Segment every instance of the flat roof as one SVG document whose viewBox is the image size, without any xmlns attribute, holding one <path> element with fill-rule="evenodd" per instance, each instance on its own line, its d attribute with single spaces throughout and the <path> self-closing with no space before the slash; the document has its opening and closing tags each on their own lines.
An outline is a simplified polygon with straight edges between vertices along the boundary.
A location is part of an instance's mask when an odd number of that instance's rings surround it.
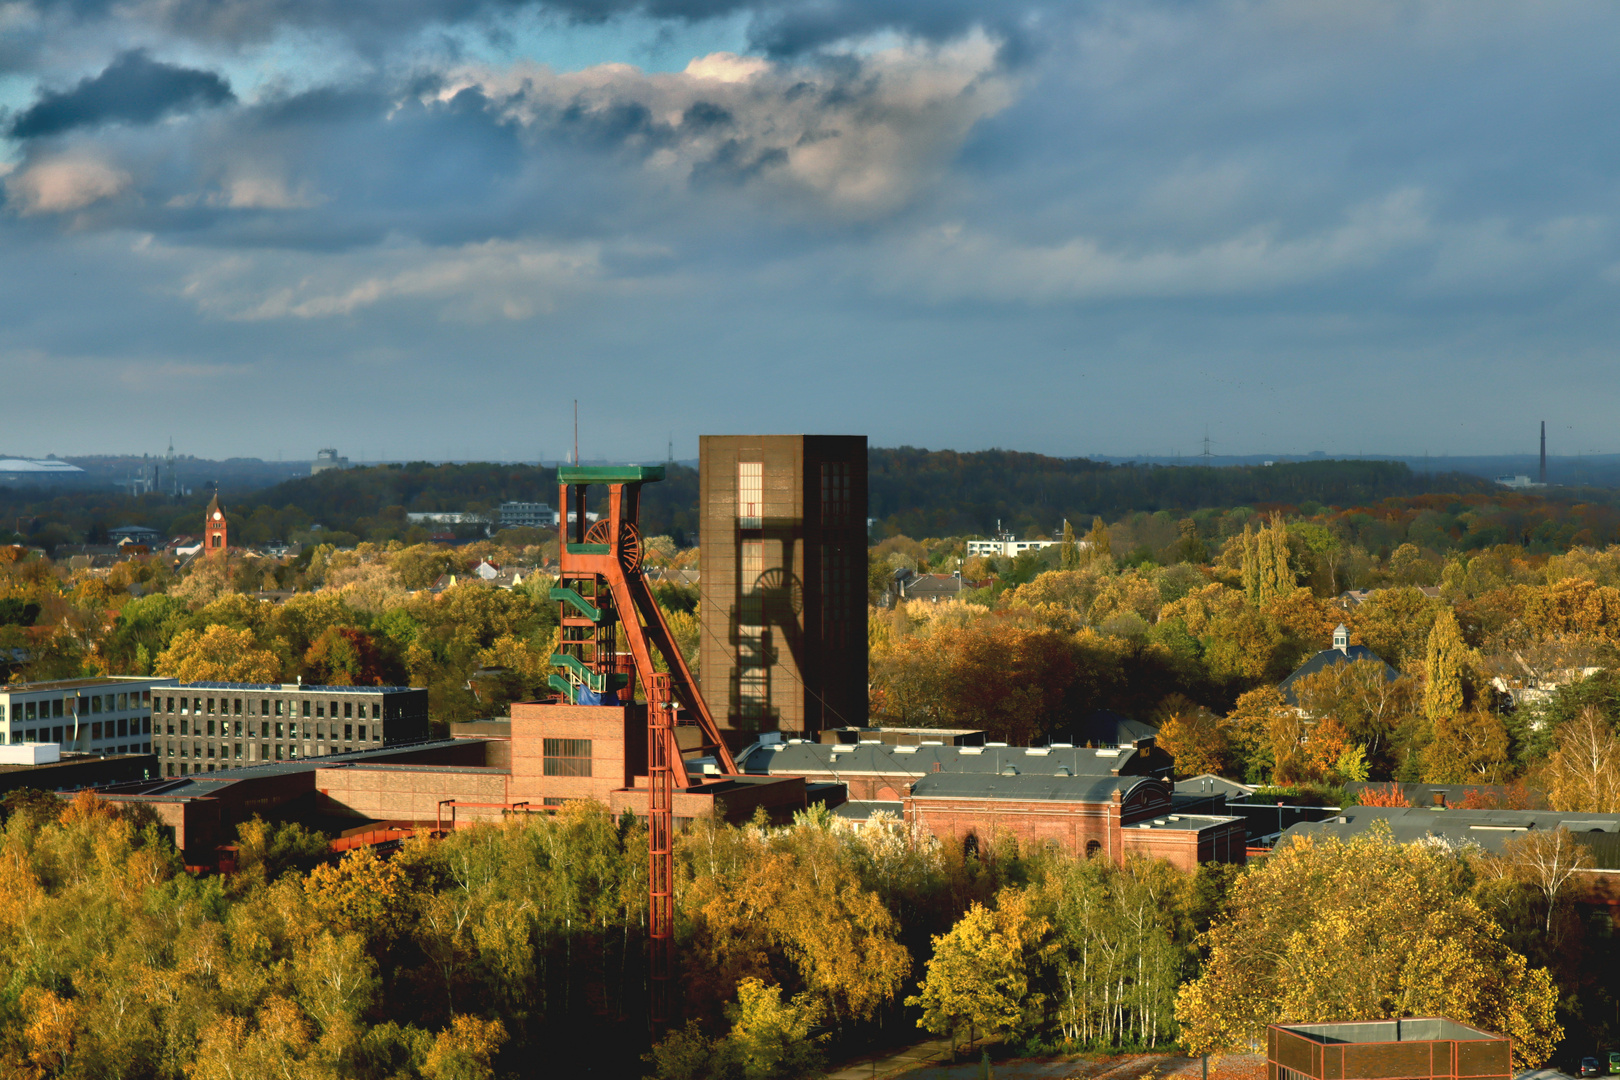
<svg viewBox="0 0 1620 1080">
<path fill-rule="evenodd" d="M 1235 816 L 1184 814 L 1174 813 L 1124 826 L 1127 829 L 1149 829 L 1195 831 L 1221 824 L 1246 822 L 1244 818 Z"/>
<path fill-rule="evenodd" d="M 0 692 L 7 693 L 50 692 L 83 688 L 127 686 L 133 683 L 161 683 L 165 680 L 161 675 L 148 677 L 112 677 L 71 679 L 24 683 L 0 684 Z"/>
<path fill-rule="evenodd" d="M 461 748 L 473 740 L 441 739 L 289 761 L 252 764 L 210 773 L 194 774 L 183 777 L 165 777 L 116 785 L 101 792 L 110 795 L 161 797 L 167 799 L 210 796 L 227 786 L 243 781 L 311 772 L 315 769 L 374 763 L 395 754 Z M 449 771 L 464 771 L 475 768 L 490 772 L 498 771 L 475 766 L 428 766 Z"/>
<path fill-rule="evenodd" d="M 1127 793 L 1142 783 L 1152 783 L 1152 778 L 1140 776 L 1108 777 L 1068 777 L 1044 775 L 1012 775 L 943 773 L 926 775 L 912 785 L 913 798 L 965 798 L 1016 802 L 1037 801 L 1098 803 L 1110 802 L 1115 791 Z"/>
<path fill-rule="evenodd" d="M 1353 1044 L 1448 1041 L 1505 1041 L 1502 1036 L 1444 1018 L 1403 1018 L 1397 1020 L 1348 1022 L 1296 1025 L 1277 1025 L 1281 1029 L 1322 1044 Z"/>
<path fill-rule="evenodd" d="M 339 686 L 319 684 L 262 684 L 206 681 L 187 683 L 171 683 L 177 689 L 223 690 L 293 692 L 350 693 L 393 693 L 427 689 L 407 686 Z"/>
</svg>

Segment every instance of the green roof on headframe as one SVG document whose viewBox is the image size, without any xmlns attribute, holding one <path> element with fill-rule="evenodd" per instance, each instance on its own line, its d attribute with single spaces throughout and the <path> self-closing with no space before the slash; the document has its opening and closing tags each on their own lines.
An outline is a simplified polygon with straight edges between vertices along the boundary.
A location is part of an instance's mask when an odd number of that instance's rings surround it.
<svg viewBox="0 0 1620 1080">
<path fill-rule="evenodd" d="M 614 466 L 558 466 L 558 483 L 574 484 L 621 483 L 662 481 L 665 475 L 665 466 L 640 466 L 636 465 Z"/>
</svg>

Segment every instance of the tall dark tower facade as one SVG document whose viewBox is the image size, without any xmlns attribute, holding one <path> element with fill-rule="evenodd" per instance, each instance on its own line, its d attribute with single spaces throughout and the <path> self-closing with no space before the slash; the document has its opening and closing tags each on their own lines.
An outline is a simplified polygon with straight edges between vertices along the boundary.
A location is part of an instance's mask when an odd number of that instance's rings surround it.
<svg viewBox="0 0 1620 1080">
<path fill-rule="evenodd" d="M 1546 432 L 1545 428 L 1545 420 L 1541 421 L 1539 472 L 1538 481 L 1545 486 L 1547 482 Z"/>
<path fill-rule="evenodd" d="M 700 683 L 728 744 L 743 746 L 765 731 L 813 737 L 824 728 L 867 722 L 867 444 L 865 436 L 776 435 L 772 436 L 704 436 L 700 438 L 702 623 Z"/>
</svg>

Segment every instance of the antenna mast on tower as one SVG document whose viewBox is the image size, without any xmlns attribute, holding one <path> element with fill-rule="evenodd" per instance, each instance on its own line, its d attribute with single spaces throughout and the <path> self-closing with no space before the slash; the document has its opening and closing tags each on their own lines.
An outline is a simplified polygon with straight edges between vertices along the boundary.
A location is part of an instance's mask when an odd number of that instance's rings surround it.
<svg viewBox="0 0 1620 1080">
<path fill-rule="evenodd" d="M 1213 441 L 1209 435 L 1208 424 L 1202 441 L 1202 451 L 1200 456 L 1206 465 L 1210 463 L 1213 457 L 1212 450 Z"/>
<path fill-rule="evenodd" d="M 1540 438 L 1539 483 L 1543 485 L 1547 484 L 1547 461 L 1545 420 L 1541 421 Z"/>
</svg>

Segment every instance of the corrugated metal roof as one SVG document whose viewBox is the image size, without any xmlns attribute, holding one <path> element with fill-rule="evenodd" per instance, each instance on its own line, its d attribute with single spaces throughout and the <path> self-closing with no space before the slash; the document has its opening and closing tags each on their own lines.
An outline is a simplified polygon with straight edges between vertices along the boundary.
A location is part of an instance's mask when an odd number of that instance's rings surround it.
<svg viewBox="0 0 1620 1080">
<path fill-rule="evenodd" d="M 1295 824 L 1285 831 L 1281 839 L 1304 835 L 1332 836 L 1348 840 L 1364 832 L 1380 820 L 1388 823 L 1394 840 L 1403 844 L 1437 837 L 1454 845 L 1473 844 L 1487 851 L 1502 853 L 1504 841 L 1532 830 L 1547 831 L 1565 827 L 1595 853 L 1620 855 L 1620 814 L 1600 814 L 1521 810 L 1476 810 L 1355 806 L 1345 808 L 1338 817 L 1319 822 Z"/>
<path fill-rule="evenodd" d="M 941 745 L 899 746 L 870 742 L 832 745 L 806 742 L 791 742 L 756 746 L 740 765 L 746 773 L 768 774 L 836 773 L 840 775 L 901 775 L 917 777 L 939 773 L 995 774 L 1014 767 L 1022 774 L 1061 775 L 1104 777 L 1132 769 L 1137 750 L 1128 748 L 1100 756 L 1097 750 L 1078 748 L 965 747 Z"/>
<path fill-rule="evenodd" d="M 1053 776 L 940 773 L 924 777 L 912 786 L 913 798 L 961 798 L 1005 801 L 1110 802 L 1116 790 L 1126 794 L 1141 784 L 1155 782 L 1146 777 L 1057 777 Z"/>
</svg>

